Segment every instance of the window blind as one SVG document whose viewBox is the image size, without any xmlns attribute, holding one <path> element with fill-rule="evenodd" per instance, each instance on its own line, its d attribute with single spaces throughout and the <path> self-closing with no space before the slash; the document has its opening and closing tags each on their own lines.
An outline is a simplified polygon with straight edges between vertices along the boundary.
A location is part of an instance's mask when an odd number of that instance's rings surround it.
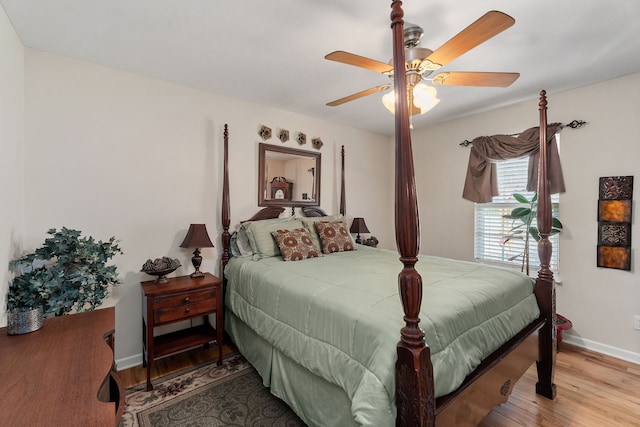
<svg viewBox="0 0 640 427">
<path fill-rule="evenodd" d="M 505 244 L 505 240 L 514 224 L 514 219 L 503 218 L 503 215 L 507 215 L 516 207 L 526 206 L 514 200 L 512 193 L 519 193 L 531 200 L 535 193 L 526 191 L 528 164 L 528 158 L 522 158 L 497 163 L 497 173 L 499 196 L 494 197 L 491 203 L 475 203 L 475 257 L 476 261 L 514 267 L 521 268 L 525 245 L 524 239 L 511 239 Z M 538 270 L 540 264 L 537 251 L 537 242 L 530 236 L 529 243 L 530 247 L 529 251 L 530 257 L 529 266 L 532 276 Z M 559 240 L 557 234 L 549 237 L 553 247 L 550 265 L 552 270 L 558 271 L 559 261 Z M 559 208 L 559 197 L 556 193 L 552 198 L 552 216 L 558 216 Z M 521 223 L 520 219 L 516 221 L 516 225 Z M 535 218 L 532 225 L 536 225 Z"/>
</svg>

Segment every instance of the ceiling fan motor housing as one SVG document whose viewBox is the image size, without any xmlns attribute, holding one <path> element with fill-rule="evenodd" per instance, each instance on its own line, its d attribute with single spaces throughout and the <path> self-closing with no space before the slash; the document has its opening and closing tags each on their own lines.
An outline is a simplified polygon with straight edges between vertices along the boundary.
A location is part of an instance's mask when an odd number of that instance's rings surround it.
<svg viewBox="0 0 640 427">
<path fill-rule="evenodd" d="M 424 34 L 423 30 L 420 26 L 413 24 L 407 23 L 404 29 L 404 44 L 405 48 L 412 48 L 418 46 Z"/>
<path fill-rule="evenodd" d="M 417 25 L 408 23 L 404 30 L 405 62 L 405 72 L 409 75 L 416 74 L 422 76 L 426 76 L 436 69 L 440 68 L 440 65 L 432 63 L 431 61 L 426 60 L 433 52 L 432 50 L 425 48 L 417 47 L 420 43 L 423 37 L 424 33 L 423 29 Z M 389 64 L 393 64 L 392 60 L 390 60 Z"/>
</svg>

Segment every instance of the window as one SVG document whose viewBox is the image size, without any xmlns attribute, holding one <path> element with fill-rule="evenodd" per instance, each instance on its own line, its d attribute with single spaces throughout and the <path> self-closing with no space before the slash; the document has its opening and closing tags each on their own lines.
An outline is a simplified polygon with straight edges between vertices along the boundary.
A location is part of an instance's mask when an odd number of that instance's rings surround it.
<svg viewBox="0 0 640 427">
<path fill-rule="evenodd" d="M 476 261 L 514 267 L 520 269 L 522 265 L 522 256 L 525 244 L 523 239 L 511 239 L 505 244 L 505 238 L 513 227 L 513 220 L 502 216 L 507 215 L 516 207 L 523 206 L 512 197 L 513 192 L 521 194 L 530 200 L 534 193 L 526 191 L 528 163 L 528 158 L 522 158 L 497 163 L 498 188 L 500 196 L 494 197 L 491 203 L 475 203 L 475 257 Z M 535 275 L 540 265 L 537 250 L 537 242 L 530 238 L 530 257 L 529 266 L 531 275 Z M 553 247 L 552 256 L 550 266 L 553 271 L 558 271 L 559 259 L 559 243 L 558 234 L 549 237 Z M 555 193 L 552 197 L 552 216 L 558 216 L 559 206 L 559 196 Z M 534 219 L 533 225 L 537 225 Z"/>
</svg>

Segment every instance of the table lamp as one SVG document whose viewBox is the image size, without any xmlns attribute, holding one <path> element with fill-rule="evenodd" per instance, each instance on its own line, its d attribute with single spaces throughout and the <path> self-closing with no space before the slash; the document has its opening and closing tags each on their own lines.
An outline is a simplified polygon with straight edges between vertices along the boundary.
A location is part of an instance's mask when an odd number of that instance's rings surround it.
<svg viewBox="0 0 640 427">
<path fill-rule="evenodd" d="M 361 218 L 357 217 L 359 218 L 354 218 L 352 224 L 350 228 L 350 232 L 353 233 L 357 233 L 357 236 L 355 242 L 359 244 L 362 244 L 362 240 L 360 234 L 361 233 L 368 233 L 370 232 L 367 227 L 364 218 Z"/>
<path fill-rule="evenodd" d="M 209 247 L 214 247 L 208 234 L 205 224 L 191 224 L 184 239 L 180 247 L 187 248 L 195 248 L 193 254 L 192 261 L 195 271 L 189 277 L 194 278 L 202 277 L 205 275 L 199 270 L 203 259 L 200 255 L 200 248 Z"/>
</svg>

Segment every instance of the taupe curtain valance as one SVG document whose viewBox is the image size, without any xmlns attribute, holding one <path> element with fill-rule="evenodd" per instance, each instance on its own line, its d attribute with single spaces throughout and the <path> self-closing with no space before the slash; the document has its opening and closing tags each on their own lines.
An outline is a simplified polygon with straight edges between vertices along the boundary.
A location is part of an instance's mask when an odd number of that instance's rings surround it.
<svg viewBox="0 0 640 427">
<path fill-rule="evenodd" d="M 527 190 L 536 192 L 537 186 L 539 151 L 539 127 L 533 127 L 522 132 L 517 137 L 506 135 L 483 136 L 473 139 L 472 143 L 463 194 L 463 198 L 480 203 L 491 202 L 493 196 L 498 196 L 496 168 L 495 162 L 529 156 L 528 179 Z M 550 188 L 552 194 L 565 191 L 562 172 L 557 145 L 555 141 L 555 134 L 559 132 L 562 127 L 560 123 L 552 123 L 547 126 L 548 162 Z"/>
</svg>

